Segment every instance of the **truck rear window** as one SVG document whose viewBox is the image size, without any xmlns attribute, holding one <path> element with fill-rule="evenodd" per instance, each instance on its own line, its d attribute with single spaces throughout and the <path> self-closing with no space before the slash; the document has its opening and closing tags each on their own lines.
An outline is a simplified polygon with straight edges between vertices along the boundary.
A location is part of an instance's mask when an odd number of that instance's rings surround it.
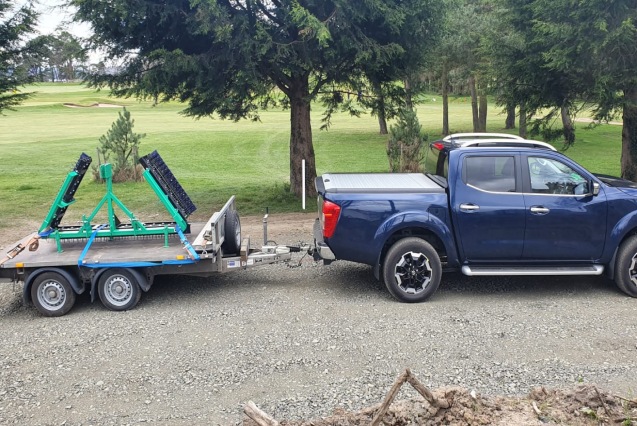
<svg viewBox="0 0 637 426">
<path fill-rule="evenodd" d="M 425 157 L 425 173 L 442 177 L 446 180 L 448 177 L 448 158 L 449 150 L 442 142 L 436 142 L 429 144 Z"/>
</svg>

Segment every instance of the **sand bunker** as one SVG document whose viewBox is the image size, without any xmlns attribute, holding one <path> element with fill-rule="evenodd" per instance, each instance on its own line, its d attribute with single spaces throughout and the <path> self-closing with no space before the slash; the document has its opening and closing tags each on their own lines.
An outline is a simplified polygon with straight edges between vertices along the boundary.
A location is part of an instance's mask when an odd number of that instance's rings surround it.
<svg viewBox="0 0 637 426">
<path fill-rule="evenodd" d="M 70 103 L 63 103 L 63 106 L 71 108 L 120 108 L 124 106 L 120 105 L 104 103 L 96 103 L 89 105 L 82 105 Z"/>
</svg>

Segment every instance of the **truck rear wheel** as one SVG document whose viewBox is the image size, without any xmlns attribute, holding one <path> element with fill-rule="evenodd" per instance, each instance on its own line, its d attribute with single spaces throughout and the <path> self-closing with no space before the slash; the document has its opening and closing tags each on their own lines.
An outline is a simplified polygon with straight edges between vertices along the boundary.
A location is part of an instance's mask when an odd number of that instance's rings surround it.
<svg viewBox="0 0 637 426">
<path fill-rule="evenodd" d="M 54 272 L 46 272 L 37 276 L 31 286 L 31 298 L 34 305 L 41 314 L 48 317 L 55 317 L 64 315 L 73 307 L 76 298 L 75 293 L 71 285 L 65 277 L 58 273 Z"/>
<path fill-rule="evenodd" d="M 617 255 L 615 275 L 615 281 L 619 289 L 631 297 L 637 297 L 637 235 L 634 235 L 625 240 L 620 246 Z"/>
<path fill-rule="evenodd" d="M 122 311 L 131 309 L 137 305 L 141 297 L 141 290 L 136 278 L 128 270 L 121 268 L 114 268 L 106 271 L 100 276 L 98 288 L 100 299 L 105 307 L 114 311 Z"/>
<path fill-rule="evenodd" d="M 383 278 L 388 291 L 399 301 L 412 303 L 425 301 L 434 294 L 439 285 L 441 277 L 441 263 L 438 255 L 434 248 L 424 239 L 410 237 L 399 240 L 389 249 L 383 263 Z"/>
</svg>

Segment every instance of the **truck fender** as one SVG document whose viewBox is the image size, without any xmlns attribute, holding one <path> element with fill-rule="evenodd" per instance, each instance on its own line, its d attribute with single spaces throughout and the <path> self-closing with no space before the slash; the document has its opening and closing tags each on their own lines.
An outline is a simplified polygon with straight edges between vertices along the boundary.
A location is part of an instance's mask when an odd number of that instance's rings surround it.
<svg viewBox="0 0 637 426">
<path fill-rule="evenodd" d="M 605 249 L 604 258 L 607 259 L 613 254 L 627 235 L 637 232 L 637 211 L 634 211 L 620 219 L 617 223 L 610 234 L 609 239 Z M 608 252 L 612 249 L 612 253 Z"/>
<path fill-rule="evenodd" d="M 46 267 L 37 269 L 29 274 L 25 281 L 23 288 L 23 301 L 25 305 L 32 305 L 30 290 L 31 292 L 31 286 L 36 277 L 43 273 L 50 272 L 58 273 L 62 276 L 69 282 L 75 293 L 79 295 L 84 293 L 85 287 L 83 283 L 70 273 L 64 269 L 53 267 Z"/>
<path fill-rule="evenodd" d="M 382 249 L 392 235 L 404 229 L 415 228 L 419 228 L 430 232 L 437 236 L 445 247 L 448 264 L 458 264 L 457 252 L 452 231 L 439 217 L 425 212 L 403 212 L 387 219 L 378 229 L 374 237 L 374 244 L 377 249 L 378 255 L 373 269 L 374 275 L 378 280 L 380 275 L 379 266 L 381 261 Z"/>
<path fill-rule="evenodd" d="M 148 292 L 152 284 L 152 279 L 150 279 L 144 274 L 137 269 L 131 268 L 122 268 L 124 269 L 135 277 L 140 287 L 144 292 Z M 95 301 L 97 293 L 97 285 L 101 275 L 105 272 L 111 268 L 106 268 L 98 270 L 91 279 L 91 302 Z"/>
</svg>

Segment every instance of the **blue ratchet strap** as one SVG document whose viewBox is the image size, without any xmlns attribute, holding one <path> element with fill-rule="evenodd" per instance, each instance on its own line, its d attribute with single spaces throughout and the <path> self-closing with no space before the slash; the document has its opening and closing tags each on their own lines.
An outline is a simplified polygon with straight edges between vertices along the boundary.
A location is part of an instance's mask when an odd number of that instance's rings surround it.
<svg viewBox="0 0 637 426">
<path fill-rule="evenodd" d="M 78 259 L 78 267 L 80 267 L 85 266 L 82 264 L 87 253 L 90 247 L 95 239 L 98 232 L 105 227 L 109 225 L 105 224 L 101 224 L 103 225 L 98 226 L 92 233 L 79 258 Z"/>
<path fill-rule="evenodd" d="M 179 236 L 182 243 L 191 255 L 193 259 L 197 261 L 201 259 L 192 246 L 186 238 L 182 231 L 178 225 L 177 226 L 176 224 L 175 229 Z"/>
<path fill-rule="evenodd" d="M 51 228 L 49 228 L 49 229 L 42 232 L 38 234 L 39 237 L 44 238 L 48 238 L 55 230 Z"/>
<path fill-rule="evenodd" d="M 176 260 L 166 260 L 159 262 L 118 262 L 110 263 L 88 264 L 83 264 L 84 259 L 99 230 L 109 225 L 105 224 L 96 228 L 91 235 L 78 260 L 78 266 L 81 267 L 97 268 L 118 267 L 126 268 L 127 267 L 155 267 L 165 265 L 178 265 L 193 264 L 200 260 L 199 256 L 190 244 L 181 230 L 177 225 L 176 230 L 180 237 L 180 239 L 194 259 Z"/>
</svg>

